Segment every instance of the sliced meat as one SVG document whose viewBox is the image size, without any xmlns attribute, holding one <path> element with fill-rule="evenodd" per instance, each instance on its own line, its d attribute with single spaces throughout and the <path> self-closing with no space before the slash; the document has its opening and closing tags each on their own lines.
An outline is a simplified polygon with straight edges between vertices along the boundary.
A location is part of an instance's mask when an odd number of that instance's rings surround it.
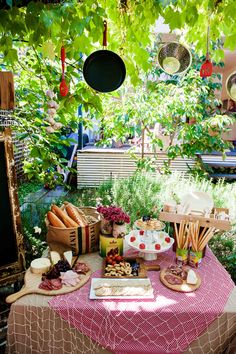
<svg viewBox="0 0 236 354">
<path fill-rule="evenodd" d="M 171 274 L 166 274 L 164 277 L 164 278 L 169 284 L 174 285 L 181 285 L 183 284 L 183 280 Z"/>
<path fill-rule="evenodd" d="M 62 284 L 61 279 L 52 279 L 51 282 L 51 284 L 53 288 L 53 290 L 57 290 L 62 288 Z"/>
<path fill-rule="evenodd" d="M 73 269 L 76 273 L 81 274 L 85 274 L 90 270 L 89 266 L 85 263 L 80 263 L 78 262 Z"/>
<path fill-rule="evenodd" d="M 54 290 L 58 290 L 62 288 L 62 284 L 60 279 L 46 279 L 44 280 L 40 283 L 39 288 L 45 290 L 49 291 Z"/>
<path fill-rule="evenodd" d="M 184 267 L 177 265 L 172 265 L 167 268 L 166 272 L 176 276 L 180 277 L 184 280 L 188 279 L 187 278 L 187 272 Z"/>
<path fill-rule="evenodd" d="M 75 286 L 80 282 L 81 278 L 81 276 L 77 274 L 77 273 L 72 270 L 70 270 L 66 272 L 61 272 L 60 280 L 61 279 L 63 285 L 68 286 Z"/>
<path fill-rule="evenodd" d="M 187 275 L 188 275 L 187 271 L 183 270 L 180 275 L 183 280 L 186 280 L 187 279 Z"/>
</svg>

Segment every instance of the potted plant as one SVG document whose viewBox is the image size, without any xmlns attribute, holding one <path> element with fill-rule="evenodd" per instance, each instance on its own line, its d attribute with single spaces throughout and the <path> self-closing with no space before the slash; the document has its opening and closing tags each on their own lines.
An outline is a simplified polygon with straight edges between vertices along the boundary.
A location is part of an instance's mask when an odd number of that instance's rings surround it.
<svg viewBox="0 0 236 354">
<path fill-rule="evenodd" d="M 122 208 L 115 206 L 107 206 L 109 207 L 102 206 L 98 206 L 97 211 L 102 215 L 101 224 L 101 230 L 102 234 L 109 235 L 111 235 L 116 238 L 125 236 L 126 230 L 126 223 L 130 223 L 130 219 L 129 215 L 125 213 L 122 209 Z"/>
</svg>

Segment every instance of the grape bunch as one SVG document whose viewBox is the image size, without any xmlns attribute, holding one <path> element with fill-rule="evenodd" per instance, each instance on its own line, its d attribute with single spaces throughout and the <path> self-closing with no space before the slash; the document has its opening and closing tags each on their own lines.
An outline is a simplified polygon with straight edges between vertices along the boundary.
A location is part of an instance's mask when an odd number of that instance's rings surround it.
<svg viewBox="0 0 236 354">
<path fill-rule="evenodd" d="M 139 268 L 139 266 L 140 268 L 139 263 L 134 263 L 130 266 L 132 266 L 132 272 L 133 276 L 138 276 Z"/>
<path fill-rule="evenodd" d="M 72 269 L 70 265 L 67 260 L 59 260 L 55 266 L 58 270 L 60 272 L 65 272 Z"/>
<path fill-rule="evenodd" d="M 63 272 L 65 272 L 72 269 L 68 262 L 69 261 L 63 260 L 59 260 L 48 272 L 43 274 L 43 278 L 41 279 L 56 279 L 60 277 L 60 273 Z"/>
<path fill-rule="evenodd" d="M 59 278 L 60 274 L 60 271 L 54 266 L 52 267 L 51 267 L 49 271 L 45 273 L 43 273 L 42 280 L 48 279 L 52 280 L 50 279 L 55 279 Z"/>
</svg>

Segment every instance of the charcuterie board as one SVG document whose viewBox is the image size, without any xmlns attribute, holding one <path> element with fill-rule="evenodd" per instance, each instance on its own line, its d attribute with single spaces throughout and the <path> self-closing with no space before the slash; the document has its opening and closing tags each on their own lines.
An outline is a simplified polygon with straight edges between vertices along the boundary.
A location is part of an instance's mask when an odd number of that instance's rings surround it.
<svg viewBox="0 0 236 354">
<path fill-rule="evenodd" d="M 40 274 L 33 274 L 29 268 L 25 273 L 24 282 L 25 283 L 21 290 L 18 292 L 10 295 L 6 298 L 6 302 L 8 303 L 12 303 L 14 302 L 21 297 L 28 294 L 36 294 L 49 295 L 49 296 L 65 294 L 73 291 L 78 289 L 87 283 L 91 275 L 91 271 L 88 271 L 85 275 L 81 275 L 81 279 L 79 283 L 77 285 L 73 286 L 67 286 L 63 285 L 61 289 L 55 290 L 47 290 L 41 289 L 40 290 L 39 285 L 41 282 L 42 275 Z"/>
<path fill-rule="evenodd" d="M 196 273 L 197 278 L 197 282 L 195 285 L 189 284 L 187 284 L 186 280 L 181 281 L 184 283 L 180 284 L 171 284 L 166 280 L 165 276 L 168 275 L 169 275 L 169 273 L 166 268 L 160 271 L 160 281 L 168 288 L 175 291 L 184 292 L 191 292 L 196 290 L 200 287 L 201 283 L 201 279 L 199 275 Z M 177 276 L 176 278 L 178 278 Z"/>
</svg>

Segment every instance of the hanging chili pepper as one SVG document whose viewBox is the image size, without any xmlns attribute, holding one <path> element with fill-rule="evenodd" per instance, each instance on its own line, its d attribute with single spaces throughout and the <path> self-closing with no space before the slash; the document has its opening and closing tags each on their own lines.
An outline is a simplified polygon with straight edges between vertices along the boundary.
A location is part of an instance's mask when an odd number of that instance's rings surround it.
<svg viewBox="0 0 236 354">
<path fill-rule="evenodd" d="M 65 67 L 65 62 L 66 56 L 65 49 L 62 45 L 61 50 L 61 56 L 62 72 L 62 80 L 60 84 L 60 94 L 61 96 L 65 96 L 67 95 L 69 90 L 65 80 L 65 73 L 64 75 Z"/>
</svg>

